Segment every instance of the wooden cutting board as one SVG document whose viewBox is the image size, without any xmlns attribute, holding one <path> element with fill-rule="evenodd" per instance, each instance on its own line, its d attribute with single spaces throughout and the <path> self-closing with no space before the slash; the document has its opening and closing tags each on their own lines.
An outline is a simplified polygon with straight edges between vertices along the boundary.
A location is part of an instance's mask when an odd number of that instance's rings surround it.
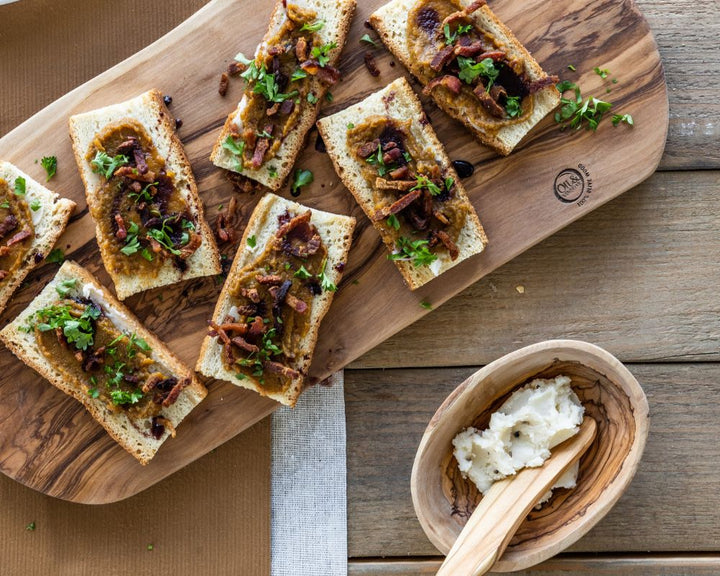
<svg viewBox="0 0 720 576">
<path fill-rule="evenodd" d="M 500 158 L 479 144 L 458 124 L 426 102 L 428 116 L 452 158 L 471 161 L 477 170 L 464 182 L 491 242 L 487 250 L 413 293 L 404 286 L 372 226 L 339 181 L 326 154 L 316 151 L 314 132 L 296 166 L 313 170 L 315 181 L 298 199 L 309 206 L 356 216 L 358 225 L 343 283 L 322 326 L 311 373 L 315 380 L 321 380 L 428 312 L 420 302 L 437 306 L 523 251 L 648 177 L 655 170 L 663 151 L 668 123 L 668 102 L 661 61 L 649 27 L 632 2 L 620 0 L 495 1 L 490 4 L 548 72 L 580 84 L 584 94 L 612 101 L 615 112 L 632 114 L 636 127 L 613 127 L 607 117 L 596 132 L 561 132 L 548 117 L 510 157 Z M 40 179 L 43 173 L 35 161 L 44 155 L 56 154 L 60 168 L 50 187 L 78 203 L 77 212 L 59 243 L 69 257 L 89 268 L 107 285 L 111 285 L 101 263 L 81 183 L 75 167 L 67 131 L 67 119 L 71 115 L 123 100 L 154 87 L 173 97 L 172 113 L 184 121 L 179 133 L 187 149 L 210 222 L 235 193 L 222 171 L 212 166 L 207 157 L 228 112 L 234 108 L 242 92 L 242 83 L 234 80 L 225 99 L 217 93 L 218 77 L 237 52 L 252 53 L 265 30 L 273 3 L 261 1 L 214 0 L 180 26 L 144 50 L 59 99 L 0 140 L 0 156 Z M 191 462 L 271 413 L 278 404 L 229 384 L 210 381 L 208 398 L 181 424 L 176 438 L 167 442 L 148 466 L 142 468 L 95 423 L 78 403 L 58 391 L 3 349 L 0 354 L 0 471 L 31 488 L 59 498 L 86 503 L 106 503 L 129 497 Z M 194 366 L 220 287 L 219 279 L 207 278 L 147 292 L 126 300 L 131 309 L 187 363 Z M 360 100 L 406 72 L 385 49 L 359 42 L 362 34 L 376 35 L 362 25 L 381 0 L 361 0 L 341 62 L 343 79 L 320 114 L 327 115 Z M 2 317 L 3 325 L 18 314 L 56 272 L 57 265 L 49 263 L 33 274 Z M 362 62 L 368 50 L 376 57 L 382 75 L 373 79 Z M 238 195 L 245 221 L 260 196 Z M 597 66 L 612 71 L 606 80 L 592 70 Z M 439 313 L 437 339 L 442 340 L 442 317 Z M 614 230 L 598 230 L 598 234 L 614 234 Z"/>
</svg>

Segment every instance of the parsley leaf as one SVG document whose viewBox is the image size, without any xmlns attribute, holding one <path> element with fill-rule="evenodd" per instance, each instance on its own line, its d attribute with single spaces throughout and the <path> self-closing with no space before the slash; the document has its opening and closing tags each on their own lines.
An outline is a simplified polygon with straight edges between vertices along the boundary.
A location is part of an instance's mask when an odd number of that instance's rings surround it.
<svg viewBox="0 0 720 576">
<path fill-rule="evenodd" d="M 109 155 L 102 151 L 97 151 L 95 157 L 91 161 L 91 165 L 93 172 L 103 174 L 106 179 L 110 179 L 116 170 L 120 167 L 129 163 L 128 157 L 124 155 L 117 155 L 111 158 Z"/>
<path fill-rule="evenodd" d="M 312 104 L 316 104 L 318 101 L 317 95 L 316 97 L 315 94 L 311 92 L 310 91 L 307 95 L 307 101 Z"/>
<path fill-rule="evenodd" d="M 76 287 L 77 279 L 73 278 L 71 279 L 65 280 L 56 285 L 55 288 L 57 292 L 61 297 L 65 297 L 69 294 L 72 289 Z"/>
<path fill-rule="evenodd" d="M 46 262 L 55 263 L 61 263 L 64 261 L 65 257 L 63 250 L 59 248 L 54 248 L 49 254 L 46 259 Z"/>
<path fill-rule="evenodd" d="M 630 114 L 618 115 L 620 114 L 615 114 L 612 118 L 612 122 L 613 126 L 618 126 L 619 124 L 624 122 L 630 126 L 634 126 L 634 120 Z"/>
<path fill-rule="evenodd" d="M 312 171 L 304 169 L 299 169 L 295 171 L 294 180 L 291 186 L 291 192 L 295 195 L 299 195 L 301 187 L 311 184 L 314 180 L 314 176 Z"/>
<path fill-rule="evenodd" d="M 457 59 L 460 69 L 459 78 L 468 84 L 472 84 L 480 75 L 487 80 L 486 90 L 489 91 L 499 74 L 499 70 L 495 66 L 494 61 L 490 58 L 486 58 L 478 63 L 473 58 L 459 56 Z"/>
<path fill-rule="evenodd" d="M 329 280 L 325 272 L 327 263 L 327 257 L 323 261 L 319 274 L 317 276 L 321 283 L 321 288 L 325 291 L 333 292 L 337 290 L 337 286 Z"/>
<path fill-rule="evenodd" d="M 333 42 L 319 46 L 313 47 L 311 51 L 311 57 L 317 60 L 321 67 L 325 67 L 328 63 L 330 59 L 329 52 L 337 47 L 337 44 L 334 42 Z"/>
<path fill-rule="evenodd" d="M 452 45 L 457 39 L 460 35 L 468 34 L 467 33 L 472 30 L 472 25 L 460 25 L 455 32 L 451 33 L 449 23 L 444 25 L 443 29 L 445 40 L 446 45 Z"/>
<path fill-rule="evenodd" d="M 605 80 L 610 73 L 611 72 L 607 69 L 601 69 L 598 67 L 594 67 L 593 69 L 595 73 Z"/>
<path fill-rule="evenodd" d="M 252 236 L 249 236 L 246 241 L 248 246 L 251 248 L 255 248 L 257 243 L 256 238 L 253 234 Z"/>
<path fill-rule="evenodd" d="M 16 177 L 14 184 L 14 193 L 19 196 L 25 196 L 26 192 L 26 181 L 24 177 Z"/>
<path fill-rule="evenodd" d="M 245 140 L 240 140 L 239 142 L 234 139 L 232 135 L 228 135 L 228 136 L 222 144 L 222 148 L 230 152 L 233 156 L 237 162 L 237 169 L 242 170 L 244 166 L 243 158 L 245 146 Z"/>
<path fill-rule="evenodd" d="M 31 210 L 36 212 L 37 211 L 40 209 L 42 205 L 40 201 L 36 199 L 31 202 L 30 205 Z"/>
<path fill-rule="evenodd" d="M 10 208 L 10 206 L 9 201 L 2 201 L 4 202 L 0 203 L 0 208 L 6 209 Z"/>
<path fill-rule="evenodd" d="M 578 85 L 564 80 L 557 85 L 557 89 L 564 95 L 565 92 L 572 90 L 575 94 L 575 99 L 561 98 L 561 108 L 554 116 L 557 123 L 565 123 L 561 129 L 568 127 L 580 130 L 586 122 L 585 129 L 595 131 L 603 117 L 612 107 L 611 103 L 591 97 L 583 101 L 580 89 Z"/>
<path fill-rule="evenodd" d="M 576 71 L 576 67 L 572 64 L 567 66 L 568 70 L 572 71 Z"/>
<path fill-rule="evenodd" d="M 398 219 L 395 214 L 392 214 L 387 217 L 386 221 L 387 225 L 394 229 L 394 230 L 399 231 L 400 227 L 400 223 Z"/>
<path fill-rule="evenodd" d="M 78 318 L 70 313 L 70 306 L 61 305 L 43 308 L 37 312 L 38 321 L 34 326 L 42 332 L 60 328 L 69 343 L 73 343 L 78 350 L 85 350 L 93 344 L 95 328 L 92 321 L 98 319 L 101 313 L 99 309 L 89 304 Z"/>
<path fill-rule="evenodd" d="M 512 97 L 507 97 L 505 107 L 506 112 L 510 118 L 512 118 L 520 116 L 522 112 L 520 104 L 520 97 L 516 96 Z"/>
<path fill-rule="evenodd" d="M 291 76 L 290 80 L 291 82 L 303 79 L 307 77 L 307 73 L 303 70 L 301 69 L 297 69 Z"/>
<path fill-rule="evenodd" d="M 293 274 L 295 278 L 296 277 L 302 279 L 307 279 L 312 277 L 312 274 L 311 274 L 307 271 L 303 265 L 301 265 L 299 269 Z"/>
<path fill-rule="evenodd" d="M 360 42 L 364 42 L 373 46 L 376 47 L 378 46 L 377 42 L 370 37 L 367 33 L 360 38 Z"/>
<path fill-rule="evenodd" d="M 139 402 L 143 397 L 142 391 L 138 390 L 128 392 L 120 389 L 110 390 L 110 396 L 113 404 L 118 405 L 122 405 L 135 404 Z"/>
<path fill-rule="evenodd" d="M 347 125 L 347 129 L 350 130 L 354 128 L 356 126 L 352 123 L 348 123 Z"/>
<path fill-rule="evenodd" d="M 420 302 L 420 306 L 425 309 L 427 310 L 431 310 L 433 309 L 432 305 L 428 302 L 424 300 Z"/>
<path fill-rule="evenodd" d="M 325 20 L 317 20 L 311 24 L 309 23 L 304 23 L 300 30 L 301 32 L 304 31 L 316 32 L 322 29 L 325 25 Z"/>
<path fill-rule="evenodd" d="M 388 259 L 395 261 L 399 260 L 412 261 L 416 267 L 432 264 L 438 257 L 429 250 L 427 240 L 419 240 L 413 241 L 401 235 L 397 241 L 396 246 L 397 252 L 388 255 Z"/>
<path fill-rule="evenodd" d="M 57 168 L 57 158 L 54 156 L 47 157 L 43 157 L 40 162 L 42 166 L 45 170 L 47 174 L 46 182 L 48 181 L 56 174 Z"/>
<path fill-rule="evenodd" d="M 442 190 L 433 182 L 426 176 L 422 175 L 417 175 L 416 180 L 416 184 L 410 191 L 426 188 L 432 196 L 436 196 L 441 194 Z"/>
</svg>

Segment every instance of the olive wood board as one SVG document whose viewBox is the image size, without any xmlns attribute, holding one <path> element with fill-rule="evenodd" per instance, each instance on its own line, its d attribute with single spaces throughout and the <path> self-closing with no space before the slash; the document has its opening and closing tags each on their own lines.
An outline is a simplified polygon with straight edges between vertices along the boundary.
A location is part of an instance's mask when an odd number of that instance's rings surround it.
<svg viewBox="0 0 720 576">
<path fill-rule="evenodd" d="M 546 118 L 510 156 L 503 159 L 477 143 L 465 129 L 425 101 L 426 113 L 452 158 L 473 162 L 476 173 L 463 181 L 489 237 L 489 248 L 413 293 L 405 287 L 373 227 L 336 176 L 328 156 L 315 149 L 316 132 L 312 132 L 296 166 L 313 170 L 315 180 L 298 198 L 308 206 L 355 216 L 358 223 L 343 281 L 322 325 L 310 376 L 318 382 L 427 313 L 421 302 L 435 307 L 533 245 L 647 178 L 655 170 L 663 151 L 668 125 L 667 91 L 660 56 L 648 25 L 631 0 L 559 0 L 555 2 L 496 0 L 490 4 L 547 71 L 580 84 L 584 94 L 612 100 L 616 112 L 632 114 L 636 126 L 613 126 L 607 117 L 596 131 L 561 132 L 551 117 Z M 226 98 L 218 95 L 218 78 L 237 52 L 252 53 L 265 31 L 273 2 L 213 0 L 181 25 L 145 49 L 74 90 L 36 114 L 0 140 L 0 158 L 10 161 L 40 180 L 44 174 L 36 160 L 45 155 L 57 155 L 59 170 L 49 187 L 78 203 L 78 209 L 58 246 L 111 287 L 110 281 L 102 266 L 82 186 L 73 157 L 67 127 L 68 116 L 121 101 L 154 87 L 173 97 L 171 112 L 183 122 L 178 134 L 185 145 L 210 222 L 214 223 L 220 205 L 237 196 L 245 223 L 260 195 L 237 195 L 223 172 L 210 164 L 208 156 L 227 114 L 234 108 L 242 93 L 242 81 L 232 80 Z M 169 439 L 149 465 L 142 468 L 97 425 L 77 402 L 58 391 L 3 349 L 0 353 L 0 471 L 27 486 L 53 496 L 81 503 L 106 503 L 126 498 L 148 487 L 216 447 L 272 412 L 279 404 L 222 381 L 208 383 L 210 394 L 179 427 L 176 439 Z M 125 303 L 184 361 L 194 366 L 222 281 L 206 277 L 130 297 Z M 363 24 L 382 0 L 360 1 L 340 64 L 343 80 L 332 89 L 333 101 L 325 103 L 320 115 L 330 114 L 365 97 L 406 72 L 384 48 L 359 41 L 365 33 L 378 37 Z M 2 325 L 14 318 L 57 271 L 57 264 L 46 264 L 30 276 L 3 316 Z M 382 75 L 374 79 L 363 63 L 367 51 L 374 55 Z M 612 71 L 605 80 L 592 70 L 597 66 Z M 234 246 L 224 248 L 232 258 Z"/>
</svg>

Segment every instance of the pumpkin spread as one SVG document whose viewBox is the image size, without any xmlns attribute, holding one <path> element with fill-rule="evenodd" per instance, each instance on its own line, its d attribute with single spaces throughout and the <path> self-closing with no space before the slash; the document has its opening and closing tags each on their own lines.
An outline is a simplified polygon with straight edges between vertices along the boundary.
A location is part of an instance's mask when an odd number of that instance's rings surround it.
<svg viewBox="0 0 720 576">
<path fill-rule="evenodd" d="M 30 249 L 35 233 L 30 209 L 24 197 L 26 193 L 26 183 L 24 178 L 18 177 L 15 182 L 12 191 L 9 183 L 0 177 L 0 284 L 15 273 L 20 268 Z"/>
</svg>

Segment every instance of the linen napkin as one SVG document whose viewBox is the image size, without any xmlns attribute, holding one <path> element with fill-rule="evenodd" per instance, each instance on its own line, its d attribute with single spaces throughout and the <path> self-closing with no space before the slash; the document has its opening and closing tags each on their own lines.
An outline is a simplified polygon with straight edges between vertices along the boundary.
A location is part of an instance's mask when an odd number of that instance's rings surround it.
<svg viewBox="0 0 720 576">
<path fill-rule="evenodd" d="M 295 409 L 281 407 L 272 416 L 271 536 L 271 576 L 347 576 L 346 433 L 343 371 L 333 374 L 325 383 L 313 387 L 303 393 Z"/>
</svg>

